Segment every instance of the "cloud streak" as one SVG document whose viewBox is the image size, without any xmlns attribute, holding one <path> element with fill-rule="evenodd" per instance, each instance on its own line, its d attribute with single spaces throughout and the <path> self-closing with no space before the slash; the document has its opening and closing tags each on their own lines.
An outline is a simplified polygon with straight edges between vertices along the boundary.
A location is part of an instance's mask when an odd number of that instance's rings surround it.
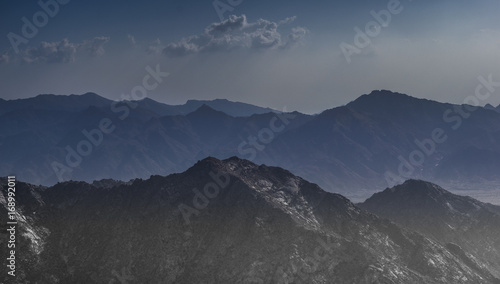
<svg viewBox="0 0 500 284">
<path fill-rule="evenodd" d="M 91 40 L 87 41 L 85 41 L 82 45 L 86 47 L 88 51 L 91 56 L 101 56 L 105 54 L 104 46 L 110 39 L 109 37 L 99 36 L 101 37 L 96 37 Z"/>
<path fill-rule="evenodd" d="M 284 25 L 292 23 L 296 17 L 287 18 L 277 23 L 263 19 L 260 19 L 254 22 L 248 22 L 245 15 L 238 16 L 234 15 L 221 22 L 214 23 L 205 28 L 204 32 L 198 35 L 194 35 L 184 38 L 179 41 L 170 43 L 162 50 L 164 54 L 171 57 L 179 57 L 192 54 L 214 52 L 241 50 L 256 50 L 285 49 L 293 46 L 302 40 L 308 32 L 307 28 L 299 27 L 292 28 L 290 34 L 284 34 L 279 29 Z"/>
<path fill-rule="evenodd" d="M 37 46 L 27 48 L 23 50 L 18 54 L 14 55 L 10 55 L 7 53 L 2 54 L 0 58 L 0 63 L 8 63 L 11 61 L 19 61 L 30 64 L 45 63 L 71 63 L 75 62 L 78 55 L 83 54 L 87 54 L 91 56 L 101 56 L 105 54 L 104 45 L 110 41 L 109 37 L 100 36 L 89 40 L 85 40 L 79 43 L 74 43 L 66 39 L 56 42 L 42 42 Z"/>
</svg>

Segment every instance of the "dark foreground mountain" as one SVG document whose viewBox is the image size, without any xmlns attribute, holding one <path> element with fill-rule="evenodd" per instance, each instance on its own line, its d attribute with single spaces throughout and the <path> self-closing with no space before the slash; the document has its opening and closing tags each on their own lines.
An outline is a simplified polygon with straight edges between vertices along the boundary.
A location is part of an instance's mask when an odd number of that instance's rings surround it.
<svg viewBox="0 0 500 284">
<path fill-rule="evenodd" d="M 165 177 L 153 176 L 147 180 L 135 180 L 129 183 L 115 182 L 107 180 L 90 184 L 82 182 L 64 182 L 51 187 L 39 187 L 19 182 L 16 188 L 18 228 L 16 255 L 16 279 L 3 273 L 2 278 L 9 283 L 499 283 L 482 265 L 480 260 L 470 257 L 457 246 L 448 247 L 361 210 L 341 195 L 329 193 L 281 168 L 258 166 L 248 161 L 234 158 L 221 161 L 214 158 L 207 158 L 197 163 L 186 172 Z M 6 181 L 2 179 L 1 216 L 6 216 Z M 5 256 L 6 229 L 2 229 L 0 248 Z"/>
<path fill-rule="evenodd" d="M 453 194 L 436 185 L 426 182 L 415 180 L 409 180 L 403 184 L 376 194 L 358 206 L 382 217 L 387 218 L 409 229 L 414 230 L 432 238 L 444 244 L 451 250 L 461 248 L 476 259 L 481 259 L 484 265 L 496 276 L 500 278 L 500 207 L 480 202 L 471 198 Z"/>
</svg>

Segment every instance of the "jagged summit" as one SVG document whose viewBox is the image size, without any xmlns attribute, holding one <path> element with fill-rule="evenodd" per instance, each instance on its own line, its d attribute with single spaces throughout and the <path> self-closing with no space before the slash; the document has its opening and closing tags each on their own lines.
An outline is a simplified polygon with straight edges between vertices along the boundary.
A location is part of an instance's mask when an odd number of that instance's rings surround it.
<svg viewBox="0 0 500 284">
<path fill-rule="evenodd" d="M 185 172 L 189 174 L 194 173 L 201 173 L 208 175 L 212 172 L 223 172 L 241 180 L 255 190 L 260 190 L 269 187 L 269 184 L 274 184 L 274 189 L 280 190 L 289 187 L 295 187 L 294 192 L 298 191 L 300 186 L 299 185 L 307 182 L 301 178 L 296 176 L 284 169 L 277 167 L 272 167 L 264 165 L 258 165 L 248 160 L 234 156 L 223 160 L 220 160 L 214 157 L 208 157 L 199 161 Z M 313 185 L 319 191 L 323 191 L 317 185 Z M 262 182 L 267 178 L 268 182 Z"/>
<path fill-rule="evenodd" d="M 366 94 L 362 95 L 353 101 L 347 104 L 347 106 L 355 109 L 364 110 L 384 109 L 388 108 L 401 107 L 405 107 L 418 104 L 422 104 L 426 102 L 431 102 L 438 103 L 430 100 L 417 98 L 406 94 L 391 91 L 387 90 L 373 90 L 370 94 Z"/>
<path fill-rule="evenodd" d="M 219 170 L 226 170 L 230 171 L 236 169 L 250 168 L 254 168 L 254 169 L 260 166 L 248 160 L 240 158 L 236 156 L 233 156 L 226 159 L 218 159 L 214 157 L 208 157 L 202 160 L 195 164 L 195 166 L 200 164 L 203 165 L 208 165 L 213 168 Z"/>
<path fill-rule="evenodd" d="M 398 99 L 417 99 L 409 95 L 397 92 L 395 92 L 388 90 L 374 90 L 368 94 L 364 94 L 359 97 L 352 102 L 361 102 L 371 100 L 371 101 L 376 100 Z"/>
<path fill-rule="evenodd" d="M 388 189 L 386 189 L 392 193 L 406 194 L 411 192 L 414 193 L 424 194 L 431 195 L 436 195 L 436 194 L 440 195 L 450 193 L 438 185 L 425 181 L 421 180 L 409 179 L 402 184 Z"/>
</svg>

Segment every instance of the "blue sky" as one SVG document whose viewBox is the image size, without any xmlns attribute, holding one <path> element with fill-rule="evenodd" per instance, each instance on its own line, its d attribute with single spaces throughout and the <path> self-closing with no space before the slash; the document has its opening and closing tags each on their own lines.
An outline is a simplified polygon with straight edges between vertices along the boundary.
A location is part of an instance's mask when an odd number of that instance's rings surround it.
<svg viewBox="0 0 500 284">
<path fill-rule="evenodd" d="M 469 1 L 459 0 L 423 1 L 298 1 L 222 0 L 216 3 L 222 9 L 229 7 L 230 11 L 217 12 L 212 1 L 121 1 L 41 0 L 42 3 L 57 3 L 58 11 L 44 19 L 43 10 L 38 1 L 10 0 L 0 2 L 0 74 L 2 78 L 0 97 L 6 99 L 31 97 L 42 93 L 65 94 L 80 94 L 90 91 L 115 100 L 130 94 L 134 86 L 141 85 L 148 65 L 171 74 L 146 95 L 150 98 L 170 104 L 180 104 L 189 99 L 206 99 L 223 98 L 277 108 L 313 113 L 347 103 L 361 95 L 375 89 L 388 89 L 423 98 L 458 103 L 474 93 L 479 76 L 491 76 L 500 83 L 500 2 L 491 0 Z M 23 16 L 32 24 L 34 15 L 40 26 L 27 37 L 23 36 Z M 372 12 L 382 15 L 391 15 L 390 20 L 365 29 L 368 22 L 376 21 Z M 369 40 L 370 44 L 355 46 L 358 27 Z M 488 100 L 480 103 L 500 104 L 500 89 Z M 342 43 L 355 48 L 356 52 L 347 55 L 341 48 Z M 22 36 L 24 41 L 10 42 Z"/>
</svg>

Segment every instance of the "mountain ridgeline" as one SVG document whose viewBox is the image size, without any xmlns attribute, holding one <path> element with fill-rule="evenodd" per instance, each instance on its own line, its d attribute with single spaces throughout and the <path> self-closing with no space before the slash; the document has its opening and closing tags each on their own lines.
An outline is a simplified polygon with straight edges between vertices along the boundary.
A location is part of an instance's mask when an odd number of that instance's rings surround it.
<svg viewBox="0 0 500 284">
<path fill-rule="evenodd" d="M 1 275 L 9 283 L 500 283 L 483 260 L 456 244 L 443 243 L 435 238 L 407 229 L 360 209 L 343 196 L 327 192 L 284 169 L 257 164 L 235 157 L 224 160 L 205 158 L 184 172 L 167 176 L 153 176 L 146 180 L 138 179 L 127 182 L 104 180 L 90 184 L 83 182 L 66 182 L 47 187 L 18 182 L 16 188 L 18 220 L 17 278 Z M 0 216 L 7 216 L 6 181 L 1 179 Z M 426 195 L 417 190 L 399 193 L 410 199 L 417 195 Z M 429 185 L 432 189 L 429 194 L 445 194 L 437 186 Z M 2 236 L 0 246 L 4 254 L 6 236 Z M 460 210 L 460 197 L 457 202 L 449 201 Z M 482 204 L 471 199 L 465 199 L 465 203 Z M 483 222 L 498 220 L 498 214 Z M 483 223 L 487 227 L 496 223 Z"/>
<path fill-rule="evenodd" d="M 34 98 L 0 102 L 0 175 L 15 173 L 24 180 L 33 184 L 52 185 L 60 181 L 79 180 L 90 182 L 107 178 L 127 181 L 133 178 L 147 178 L 152 175 L 165 175 L 183 171 L 198 160 L 211 156 L 222 158 L 234 156 L 287 169 L 318 184 L 329 191 L 342 193 L 351 198 L 364 199 L 374 192 L 411 178 L 431 181 L 453 189 L 496 189 L 500 184 L 500 113 L 487 108 L 473 109 L 469 106 L 440 103 L 382 90 L 362 96 L 347 105 L 327 110 L 318 115 L 309 115 L 298 113 L 282 113 L 268 109 L 224 100 L 206 101 L 190 101 L 180 106 L 169 106 L 149 99 L 133 102 L 112 102 L 95 94 L 65 96 L 43 95 Z"/>
</svg>

